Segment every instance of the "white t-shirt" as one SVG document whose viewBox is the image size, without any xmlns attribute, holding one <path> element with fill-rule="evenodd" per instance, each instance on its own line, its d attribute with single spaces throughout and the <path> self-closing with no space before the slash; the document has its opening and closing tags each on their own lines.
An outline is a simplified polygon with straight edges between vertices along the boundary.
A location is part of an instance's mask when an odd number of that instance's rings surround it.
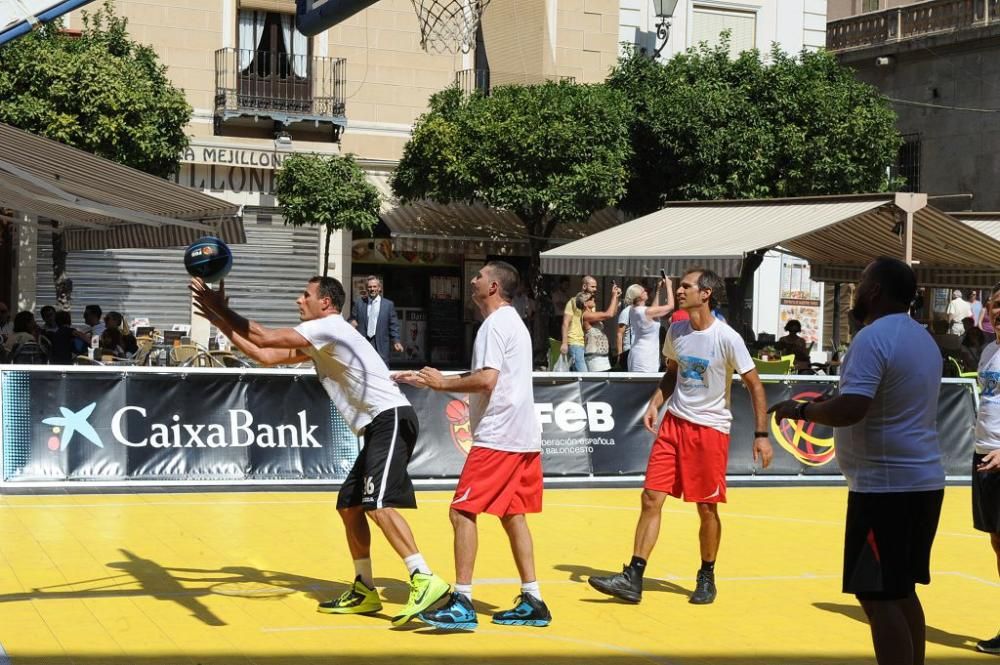
<svg viewBox="0 0 1000 665">
<path fill-rule="evenodd" d="M 631 305 L 623 308 L 618 317 L 617 322 L 618 326 L 626 326 L 622 338 L 622 347 L 618 352 L 626 352 L 630 350 L 632 343 L 632 334 L 630 324 L 630 316 L 632 307 Z"/>
<path fill-rule="evenodd" d="M 632 306 L 629 318 L 629 323 L 632 336 L 632 344 L 628 361 L 628 371 L 633 372 L 658 372 L 660 368 L 659 347 L 659 333 L 660 325 L 658 320 L 650 320 L 645 315 L 648 306 Z"/>
<path fill-rule="evenodd" d="M 972 316 L 972 309 L 970 304 L 962 298 L 955 298 L 948 304 L 947 313 L 951 322 L 949 331 L 953 334 L 964 335 L 964 327 L 961 320 Z"/>
<path fill-rule="evenodd" d="M 380 413 L 392 408 L 410 405 L 390 376 L 388 368 L 373 346 L 349 323 L 341 315 L 331 315 L 301 323 L 294 329 L 312 345 L 301 350 L 312 358 L 316 372 L 321 384 L 351 429 L 357 434 Z"/>
<path fill-rule="evenodd" d="M 509 452 L 537 452 L 541 450 L 541 428 L 535 412 L 533 391 L 531 338 L 513 306 L 502 306 L 487 317 L 477 333 L 473 347 L 472 370 L 491 368 L 500 372 L 492 393 L 470 393 L 469 398 L 470 422 L 473 432 L 474 445 Z"/>
<path fill-rule="evenodd" d="M 928 331 L 905 313 L 882 316 L 861 330 L 853 340 L 842 365 L 840 393 L 870 397 L 872 401 L 866 417 L 854 426 L 835 428 L 836 457 L 851 491 L 870 493 L 937 490 L 943 488 L 945 478 L 936 424 L 941 375 L 940 351 Z"/>
<path fill-rule="evenodd" d="M 978 367 L 978 379 L 981 390 L 980 394 L 978 414 L 975 433 L 975 451 L 979 454 L 985 454 L 993 450 L 1000 449 L 1000 354 L 996 353 L 1000 350 L 1000 345 L 994 340 L 983 348 Z"/>
<path fill-rule="evenodd" d="M 663 348 L 664 355 L 678 364 L 676 387 L 668 402 L 668 411 L 679 418 L 728 433 L 732 419 L 730 408 L 730 390 L 734 371 L 741 375 L 756 367 L 743 340 L 730 326 L 714 319 L 707 329 L 699 331 L 692 328 L 690 320 L 685 320 L 672 324 L 668 330 Z"/>
</svg>

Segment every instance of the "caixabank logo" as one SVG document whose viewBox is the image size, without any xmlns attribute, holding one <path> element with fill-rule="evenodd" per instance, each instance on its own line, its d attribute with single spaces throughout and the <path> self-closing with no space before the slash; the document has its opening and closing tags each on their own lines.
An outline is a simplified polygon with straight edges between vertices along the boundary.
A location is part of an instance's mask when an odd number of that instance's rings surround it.
<svg viewBox="0 0 1000 665">
<path fill-rule="evenodd" d="M 779 422 L 772 414 L 771 421 L 771 431 L 779 445 L 801 462 L 809 466 L 822 466 L 830 462 L 835 457 L 835 447 L 831 428 L 811 422 L 786 419 Z M 806 390 L 793 395 L 792 399 L 799 401 L 811 401 L 821 396 L 820 391 Z"/>
<path fill-rule="evenodd" d="M 255 422 L 252 412 L 244 409 L 228 409 L 224 423 L 197 423 L 185 422 L 180 414 L 172 414 L 166 422 L 157 422 L 149 418 L 147 408 L 128 404 L 114 411 L 107 425 L 101 427 L 101 431 L 109 430 L 114 441 L 121 445 L 136 448 L 244 448 L 254 446 L 265 448 L 323 448 L 315 436 L 317 426 L 308 424 L 306 410 L 298 411 L 296 422 L 278 425 Z M 52 433 L 47 438 L 47 447 L 54 452 L 63 451 L 78 438 L 83 438 L 101 449 L 106 446 L 92 421 L 98 403 L 94 402 L 77 410 L 64 406 L 59 407 L 61 415 L 43 418 L 42 423 L 52 426 Z"/>
</svg>

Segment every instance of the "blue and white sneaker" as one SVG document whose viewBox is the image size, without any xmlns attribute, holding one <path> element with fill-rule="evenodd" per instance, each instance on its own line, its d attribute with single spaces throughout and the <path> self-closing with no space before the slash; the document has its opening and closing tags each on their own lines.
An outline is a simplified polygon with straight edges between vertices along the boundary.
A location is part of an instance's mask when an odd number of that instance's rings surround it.
<svg viewBox="0 0 1000 665">
<path fill-rule="evenodd" d="M 475 610 L 470 600 L 458 592 L 452 592 L 447 602 L 437 609 L 425 610 L 417 615 L 420 620 L 436 628 L 448 630 L 460 630 L 471 631 L 477 628 L 478 622 Z"/>
<path fill-rule="evenodd" d="M 493 614 L 492 622 L 496 624 L 542 627 L 547 626 L 551 623 L 551 614 L 543 601 L 528 593 L 521 593 L 515 599 L 515 606 L 511 609 Z"/>
</svg>

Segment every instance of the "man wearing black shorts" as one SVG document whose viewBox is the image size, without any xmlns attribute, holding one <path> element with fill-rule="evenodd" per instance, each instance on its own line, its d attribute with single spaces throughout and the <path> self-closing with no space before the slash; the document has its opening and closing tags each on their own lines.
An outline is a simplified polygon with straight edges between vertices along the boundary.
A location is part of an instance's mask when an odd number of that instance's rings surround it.
<svg viewBox="0 0 1000 665">
<path fill-rule="evenodd" d="M 930 583 L 929 558 L 940 515 L 945 479 L 936 425 L 941 365 L 939 349 L 927 331 L 907 315 L 917 287 L 913 270 L 900 260 L 881 256 L 864 269 L 858 289 L 853 316 L 866 325 L 853 340 L 842 367 L 839 395 L 826 401 L 810 403 L 789 400 L 772 406 L 775 417 L 815 422 L 834 427 L 837 459 L 849 486 L 844 553 L 843 591 L 856 595 L 869 620 L 876 658 L 879 665 L 920 665 L 924 664 L 926 623 L 915 585 Z"/>
<path fill-rule="evenodd" d="M 984 346 L 978 365 L 978 379 L 981 390 L 975 436 L 975 449 L 973 458 L 972 481 L 973 525 L 975 529 L 989 534 L 992 548 L 997 558 L 997 568 L 1000 573 L 1000 352 L 1000 333 L 995 332 L 993 340 Z M 985 315 L 993 324 L 994 332 L 1000 323 L 1000 284 L 996 284 L 985 304 Z M 1000 632 L 992 638 L 977 642 L 977 650 L 987 653 L 1000 654 Z"/>
<path fill-rule="evenodd" d="M 337 614 L 367 614 L 380 611 L 382 606 L 374 584 L 370 554 L 370 531 L 367 518 L 376 523 L 410 572 L 410 594 L 407 604 L 391 621 L 400 626 L 447 594 L 450 585 L 433 573 L 418 550 L 412 532 L 397 508 L 416 508 L 414 490 L 406 469 L 419 432 L 416 414 L 389 375 L 389 370 L 374 348 L 340 314 L 346 297 L 340 281 L 327 277 L 313 277 L 297 301 L 302 324 L 294 328 L 269 329 L 244 318 L 228 307 L 222 284 L 216 292 L 199 279 L 193 279 L 191 289 L 200 312 L 245 353 L 262 364 L 290 364 L 312 360 L 321 384 L 351 429 L 364 439 L 364 447 L 342 486 L 336 506 L 345 526 L 348 545 L 354 562 L 355 582 L 339 598 L 319 604 L 319 612 Z"/>
</svg>

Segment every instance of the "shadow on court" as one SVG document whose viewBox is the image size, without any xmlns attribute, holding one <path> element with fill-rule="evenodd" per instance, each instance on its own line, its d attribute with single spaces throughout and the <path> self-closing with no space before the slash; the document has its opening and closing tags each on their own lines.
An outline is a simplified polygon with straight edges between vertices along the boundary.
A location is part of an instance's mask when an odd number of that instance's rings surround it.
<svg viewBox="0 0 1000 665">
<path fill-rule="evenodd" d="M 80 656 L 39 654 L 34 656 L 22 656 L 15 659 L 17 665 L 174 665 L 180 663 L 196 663 L 203 665 L 396 665 L 402 662 L 411 665 L 467 665 L 478 662 L 494 665 L 647 665 L 651 663 L 657 665 L 872 665 L 875 659 L 870 656 L 828 654 L 824 656 L 796 656 L 785 653 L 762 653 L 734 656 L 727 654 L 707 654 L 695 656 L 672 656 L 669 652 L 615 656 L 580 653 L 572 655 L 558 656 L 543 652 L 531 652 L 512 646 L 516 654 L 478 657 L 471 653 L 428 655 L 410 653 L 374 656 L 316 655 L 199 654 L 139 656 L 90 655 Z M 470 647 L 475 634 L 445 634 L 436 633 L 430 636 L 435 645 L 449 643 L 457 648 Z M 976 661 L 972 658 L 944 658 L 927 657 L 925 665 L 957 665 Z"/>
<path fill-rule="evenodd" d="M 984 636 L 976 637 L 951 633 L 928 625 L 926 631 L 926 638 L 927 642 L 958 649 L 974 651 L 976 642 L 984 638 Z M 867 625 L 868 622 L 863 610 L 859 605 L 843 604 L 823 602 L 813 603 L 814 607 L 826 611 L 839 614 Z"/>
<path fill-rule="evenodd" d="M 247 566 L 229 566 L 213 569 L 163 566 L 151 559 L 141 557 L 128 550 L 120 549 L 124 560 L 105 563 L 108 568 L 120 570 L 121 574 L 36 588 L 29 592 L 0 595 L 0 603 L 53 600 L 146 597 L 178 604 L 204 624 L 212 626 L 228 625 L 199 599 L 213 595 L 241 596 L 264 601 L 273 600 L 298 591 L 318 603 L 336 597 L 348 588 L 348 584 L 276 571 L 262 570 Z M 382 587 L 381 596 L 388 603 L 403 604 L 407 601 L 409 589 L 405 582 L 390 578 L 375 578 L 376 586 Z M 485 605 L 479 610 L 486 611 L 490 608 Z"/>
<path fill-rule="evenodd" d="M 561 564 L 553 567 L 557 570 L 569 573 L 569 580 L 586 584 L 589 577 L 596 576 L 603 576 L 622 572 L 618 570 L 599 569 L 584 565 L 568 564 Z M 669 581 L 647 577 L 643 581 L 643 592 L 656 592 L 673 593 L 685 596 L 689 596 L 694 591 Z M 584 602 L 625 602 L 599 593 L 592 589 L 588 585 L 586 589 L 598 595 L 592 599 L 585 597 Z"/>
</svg>

